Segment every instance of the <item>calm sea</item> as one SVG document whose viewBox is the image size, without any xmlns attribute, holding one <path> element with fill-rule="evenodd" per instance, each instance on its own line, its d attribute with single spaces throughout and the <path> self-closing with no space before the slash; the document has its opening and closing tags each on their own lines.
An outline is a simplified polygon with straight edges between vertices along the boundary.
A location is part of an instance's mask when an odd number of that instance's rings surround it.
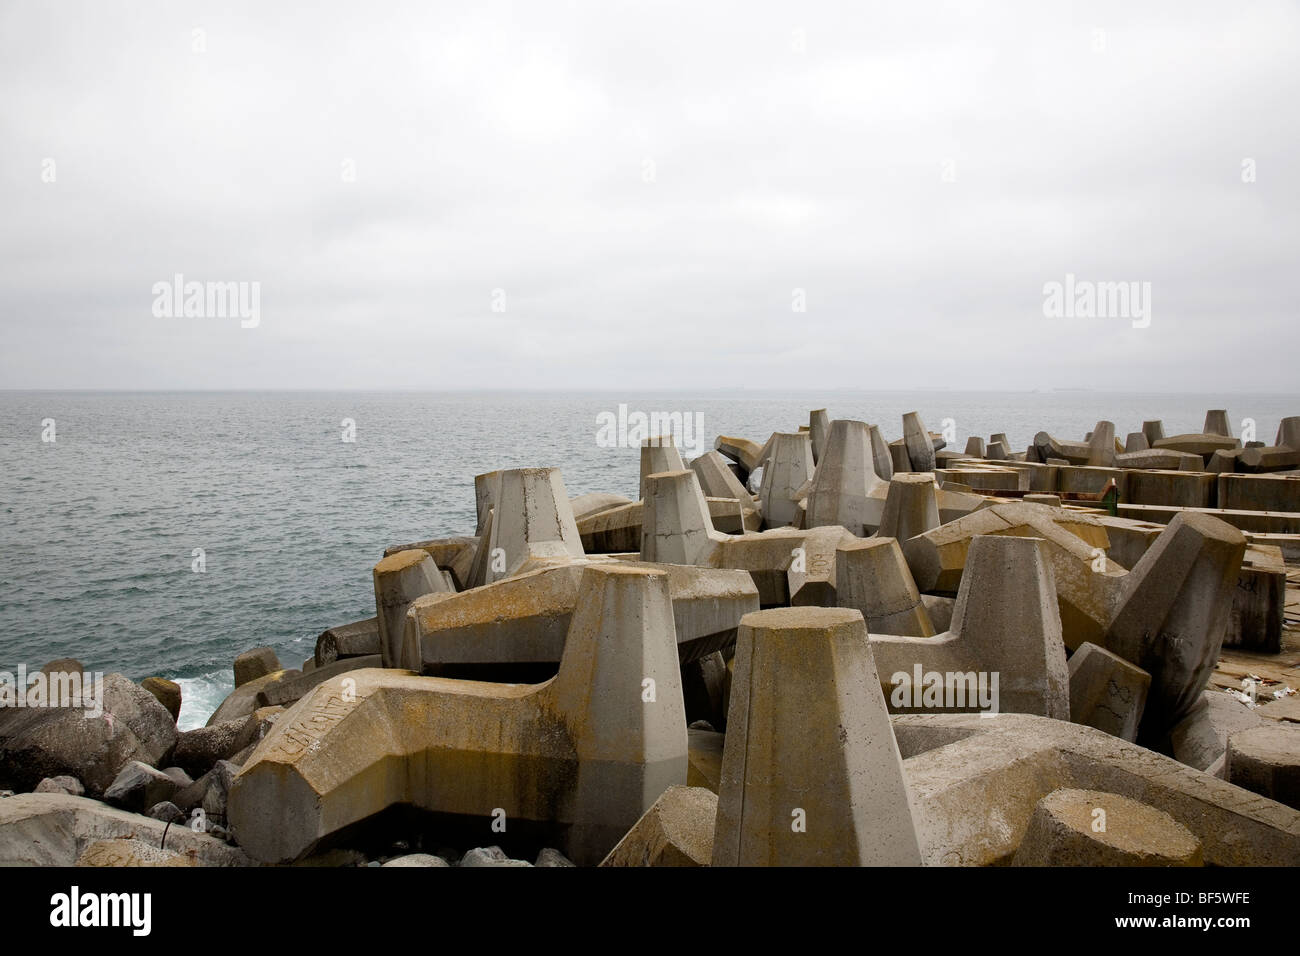
<svg viewBox="0 0 1300 956">
<path fill-rule="evenodd" d="M 953 418 L 960 449 L 969 435 L 1003 431 L 1021 451 L 1040 428 L 1077 440 L 1100 418 L 1115 421 L 1120 438 L 1149 418 L 1163 418 L 1167 434 L 1200 430 L 1206 408 L 1227 408 L 1234 427 L 1252 417 L 1260 439 L 1271 444 L 1280 417 L 1300 413 L 1300 395 L 1154 395 L 1079 392 L 1009 393 L 909 392 L 584 394 L 468 393 L 180 393 L 0 392 L 0 670 L 36 669 L 49 660 L 72 655 L 93 670 L 122 672 L 137 680 L 155 673 L 183 684 L 182 728 L 200 726 L 232 686 L 231 661 L 240 650 L 270 644 L 289 667 L 312 655 L 316 636 L 327 627 L 374 615 L 371 568 L 389 544 L 474 531 L 473 475 L 502 467 L 560 466 L 570 496 L 598 490 L 636 497 L 639 453 L 635 447 L 603 448 L 595 440 L 602 411 L 678 412 L 701 417 L 707 448 L 720 432 L 764 441 L 773 430 L 794 430 L 813 408 L 881 425 L 889 439 L 901 435 L 901 414 L 917 409 L 932 431 Z M 355 424 L 355 441 L 344 441 L 346 419 Z M 194 571 L 200 548 L 204 571 Z"/>
</svg>

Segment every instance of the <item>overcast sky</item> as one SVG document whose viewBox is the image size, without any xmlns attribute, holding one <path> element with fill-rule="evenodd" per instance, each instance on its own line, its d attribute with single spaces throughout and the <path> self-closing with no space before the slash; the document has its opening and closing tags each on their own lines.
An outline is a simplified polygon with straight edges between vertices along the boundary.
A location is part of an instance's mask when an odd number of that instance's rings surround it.
<svg viewBox="0 0 1300 956">
<path fill-rule="evenodd" d="M 908 387 L 1294 391 L 1299 380 L 1300 8 L 1294 3 L 881 4 L 532 2 L 519 4 L 16 2 L 0 3 L 0 388 L 505 388 Z M 1150 320 L 1045 317 L 1043 285 L 1077 280 L 1150 282 Z M 155 316 L 155 282 L 259 282 L 260 319 Z"/>
</svg>

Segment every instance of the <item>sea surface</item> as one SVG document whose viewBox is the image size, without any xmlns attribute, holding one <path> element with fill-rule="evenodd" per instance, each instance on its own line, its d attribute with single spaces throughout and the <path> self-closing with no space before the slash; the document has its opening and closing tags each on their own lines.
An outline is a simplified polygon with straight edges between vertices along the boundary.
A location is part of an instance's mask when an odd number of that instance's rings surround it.
<svg viewBox="0 0 1300 956">
<path fill-rule="evenodd" d="M 740 435 L 762 443 L 773 430 L 796 430 L 814 408 L 880 425 L 889 439 L 901 436 L 901 415 L 916 409 L 933 432 L 951 418 L 959 450 L 969 436 L 1005 432 L 1019 451 L 1043 428 L 1062 438 L 1079 439 L 1101 418 L 1113 421 L 1121 441 L 1145 419 L 1163 418 L 1166 434 L 1200 430 L 1208 408 L 1227 408 L 1235 429 L 1251 417 L 1259 439 L 1271 444 L 1281 416 L 1300 413 L 1300 395 L 1151 394 L 918 390 L 909 392 L 486 393 L 0 392 L 0 671 L 33 670 L 58 657 L 76 657 L 92 671 L 169 677 L 183 685 L 182 729 L 201 726 L 233 686 L 232 660 L 241 650 L 270 644 L 289 668 L 311 656 L 321 630 L 374 615 L 371 568 L 389 545 L 475 530 L 473 475 L 505 467 L 559 466 L 570 496 L 597 490 L 636 497 L 640 451 L 597 441 L 601 413 L 680 413 L 702 423 L 705 442 L 686 456 L 711 448 L 716 434 Z M 354 441 L 345 441 L 345 419 L 355 424 Z"/>
</svg>

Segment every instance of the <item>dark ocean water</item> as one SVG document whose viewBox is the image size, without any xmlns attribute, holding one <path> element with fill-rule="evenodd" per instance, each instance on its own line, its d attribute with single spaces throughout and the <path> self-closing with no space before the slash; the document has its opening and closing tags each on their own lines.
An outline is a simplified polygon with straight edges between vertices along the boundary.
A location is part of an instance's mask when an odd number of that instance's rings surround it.
<svg viewBox="0 0 1300 956">
<path fill-rule="evenodd" d="M 1167 434 L 1200 430 L 1206 409 L 1227 407 L 1234 429 L 1251 416 L 1261 440 L 1271 443 L 1281 416 L 1300 413 L 1300 395 L 1127 395 L 1083 392 L 969 393 L 936 390 L 907 392 L 591 394 L 455 393 L 174 393 L 0 392 L 0 670 L 37 669 L 48 660 L 73 655 L 93 670 L 122 672 L 137 680 L 155 673 L 183 684 L 182 727 L 200 726 L 233 685 L 231 663 L 238 651 L 263 644 L 274 646 L 286 666 L 300 666 L 323 629 L 374 614 L 371 568 L 389 544 L 474 531 L 473 475 L 497 468 L 559 465 L 570 496 L 601 490 L 636 497 L 639 455 L 636 447 L 606 448 L 596 442 L 598 415 L 619 409 L 702 415 L 706 449 L 720 432 L 764 441 L 773 430 L 794 430 L 814 408 L 881 425 L 890 440 L 901 435 L 901 414 L 917 409 L 932 431 L 952 417 L 960 449 L 969 435 L 1005 431 L 1018 451 L 1041 429 L 1078 440 L 1099 418 L 1115 421 L 1120 438 L 1149 418 L 1163 418 Z M 344 418 L 355 421 L 355 442 L 342 442 Z M 203 549 L 206 571 L 192 571 L 194 549 Z M 54 419 L 54 443 L 41 440 L 45 419 Z"/>
</svg>

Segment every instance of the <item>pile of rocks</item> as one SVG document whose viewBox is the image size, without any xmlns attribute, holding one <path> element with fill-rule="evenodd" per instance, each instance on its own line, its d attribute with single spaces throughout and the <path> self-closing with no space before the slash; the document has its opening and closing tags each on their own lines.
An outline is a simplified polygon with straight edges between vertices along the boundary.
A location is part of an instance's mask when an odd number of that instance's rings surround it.
<svg viewBox="0 0 1300 956">
<path fill-rule="evenodd" d="M 1120 446 L 1108 421 L 1077 443 L 1040 432 L 1026 452 L 1012 452 L 1004 434 L 970 441 L 959 455 L 909 413 L 900 439 L 887 442 L 879 427 L 814 411 L 804 428 L 774 433 L 765 444 L 727 435 L 688 466 L 670 439 L 644 442 L 637 500 L 601 493 L 569 498 L 557 468 L 510 469 L 475 477 L 476 533 L 391 547 L 372 569 L 376 616 L 326 630 L 301 668 L 285 669 L 267 647 L 243 653 L 234 663 L 236 688 L 202 729 L 178 733 L 179 688 L 167 681 L 106 677 L 102 717 L 56 708 L 0 711 L 0 784 L 25 792 L 0 800 L 0 862 L 163 865 L 352 864 L 407 866 L 551 865 L 1294 864 L 1300 861 L 1300 727 L 1257 719 L 1243 704 L 1206 688 L 1226 638 L 1257 649 L 1281 648 L 1287 562 L 1300 548 L 1300 419 L 1286 419 L 1274 447 L 1228 437 L 1225 413 L 1211 412 L 1203 435 L 1168 437 L 1151 421 Z"/>
</svg>

